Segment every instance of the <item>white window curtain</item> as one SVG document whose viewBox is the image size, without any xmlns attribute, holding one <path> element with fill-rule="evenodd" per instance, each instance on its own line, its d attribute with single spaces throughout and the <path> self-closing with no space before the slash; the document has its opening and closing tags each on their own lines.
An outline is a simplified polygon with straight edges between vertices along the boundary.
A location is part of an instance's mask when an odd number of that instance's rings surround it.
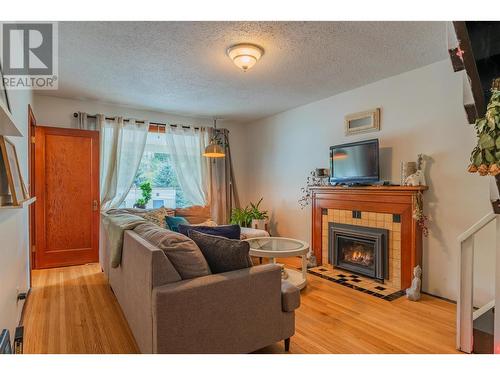
<svg viewBox="0 0 500 375">
<path fill-rule="evenodd" d="M 166 152 L 170 154 L 177 179 L 186 199 L 194 205 L 206 206 L 210 204 L 211 216 L 219 225 L 229 222 L 231 208 L 240 206 L 234 181 L 228 137 L 228 131 L 224 129 L 217 129 L 219 139 L 226 151 L 226 158 L 210 159 L 202 156 L 203 151 L 215 133 L 214 128 L 205 128 L 195 129 L 191 127 L 167 126 L 166 131 L 162 133 L 158 132 L 158 137 L 163 138 Z M 126 123 L 121 117 L 114 120 L 106 120 L 104 115 L 97 115 L 96 121 L 87 118 L 85 113 L 79 112 L 77 127 L 90 130 L 99 130 L 101 134 L 101 210 L 119 207 L 124 200 L 132 185 L 143 155 L 149 128 L 149 123 L 139 124 L 133 121 Z"/>
<path fill-rule="evenodd" d="M 204 148 L 207 143 L 208 137 L 206 130 L 202 128 L 200 129 L 189 128 L 180 126 L 174 127 L 168 125 L 164 134 L 166 142 L 166 148 L 171 156 L 177 179 L 186 199 L 194 205 L 206 206 L 209 202 L 207 170 L 208 166 L 202 155 Z"/>
<path fill-rule="evenodd" d="M 100 143 L 101 147 L 100 164 L 100 180 L 101 210 L 105 210 L 119 207 L 125 199 L 132 185 L 140 163 L 145 147 L 149 126 L 149 122 L 138 123 L 131 119 L 125 122 L 121 116 L 113 119 L 106 119 L 104 115 L 97 115 L 97 128 L 100 129 Z"/>
</svg>

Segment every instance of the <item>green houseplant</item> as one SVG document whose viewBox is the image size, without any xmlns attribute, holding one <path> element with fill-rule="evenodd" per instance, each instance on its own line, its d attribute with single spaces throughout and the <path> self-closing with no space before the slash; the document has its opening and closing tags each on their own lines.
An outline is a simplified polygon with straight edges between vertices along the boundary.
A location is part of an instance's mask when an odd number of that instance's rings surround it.
<svg viewBox="0 0 500 375">
<path fill-rule="evenodd" d="M 262 211 L 259 207 L 263 200 L 263 198 L 262 198 L 255 204 L 251 202 L 250 203 L 251 228 L 260 229 L 266 230 L 267 221 L 268 219 L 268 215 L 267 211 L 263 210 Z"/>
<path fill-rule="evenodd" d="M 231 224 L 237 224 L 243 227 L 251 227 L 249 226 L 265 229 L 261 227 L 267 223 L 268 215 L 267 211 L 260 209 L 260 205 L 263 199 L 262 197 L 257 203 L 251 203 L 244 208 L 235 208 L 232 210 L 230 220 Z"/>
<path fill-rule="evenodd" d="M 134 205 L 135 208 L 142 208 L 142 209 L 146 208 L 147 203 L 151 200 L 152 196 L 152 187 L 150 182 L 147 181 L 140 184 L 139 187 L 141 189 L 142 193 L 142 197 L 138 199 Z"/>
<path fill-rule="evenodd" d="M 232 224 L 236 224 L 242 227 L 248 227 L 251 222 L 250 213 L 248 207 L 248 206 L 244 208 L 234 208 L 231 213 L 230 222 Z"/>
</svg>

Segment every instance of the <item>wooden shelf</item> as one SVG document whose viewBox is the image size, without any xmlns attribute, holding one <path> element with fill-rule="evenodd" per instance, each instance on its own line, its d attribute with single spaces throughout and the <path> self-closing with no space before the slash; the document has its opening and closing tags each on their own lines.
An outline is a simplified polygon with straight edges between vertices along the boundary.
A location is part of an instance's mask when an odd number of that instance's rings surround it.
<svg viewBox="0 0 500 375">
<path fill-rule="evenodd" d="M 21 209 L 30 205 L 36 201 L 36 197 L 33 197 L 29 199 L 22 202 L 18 205 L 13 206 L 15 205 L 0 206 L 0 210 L 20 209 Z"/>
<path fill-rule="evenodd" d="M 16 125 L 12 116 L 6 107 L 5 103 L 0 102 L 0 135 L 9 136 L 22 136 L 22 134 Z"/>
</svg>

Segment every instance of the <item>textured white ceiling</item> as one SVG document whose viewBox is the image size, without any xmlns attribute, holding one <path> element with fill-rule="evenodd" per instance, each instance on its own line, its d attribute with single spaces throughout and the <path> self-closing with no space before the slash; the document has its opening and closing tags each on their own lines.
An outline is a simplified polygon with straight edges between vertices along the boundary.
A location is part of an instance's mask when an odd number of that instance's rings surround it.
<svg viewBox="0 0 500 375">
<path fill-rule="evenodd" d="M 61 22 L 59 26 L 59 91 L 42 93 L 46 95 L 95 100 L 145 109 L 194 116 L 218 116 L 227 119 L 242 121 L 252 120 L 273 114 L 435 62 L 446 58 L 445 27 L 444 22 Z M 265 54 L 255 67 L 245 73 L 236 68 L 225 54 L 226 47 L 239 42 L 249 42 L 261 45 L 265 50 Z"/>
</svg>

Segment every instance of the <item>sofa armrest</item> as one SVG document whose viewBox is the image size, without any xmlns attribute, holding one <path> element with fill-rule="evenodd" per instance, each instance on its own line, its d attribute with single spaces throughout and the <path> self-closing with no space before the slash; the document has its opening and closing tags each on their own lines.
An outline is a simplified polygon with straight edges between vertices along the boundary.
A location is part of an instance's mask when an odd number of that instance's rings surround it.
<svg viewBox="0 0 500 375">
<path fill-rule="evenodd" d="M 154 352 L 159 353 L 247 353 L 283 339 L 283 315 L 281 303 L 281 269 L 279 265 L 268 264 L 220 274 L 215 274 L 160 286 L 153 289 L 153 338 Z"/>
<path fill-rule="evenodd" d="M 281 286 L 281 292 L 282 310 L 285 312 L 292 312 L 300 306 L 300 290 L 294 285 L 287 281 L 283 280 Z"/>
</svg>

